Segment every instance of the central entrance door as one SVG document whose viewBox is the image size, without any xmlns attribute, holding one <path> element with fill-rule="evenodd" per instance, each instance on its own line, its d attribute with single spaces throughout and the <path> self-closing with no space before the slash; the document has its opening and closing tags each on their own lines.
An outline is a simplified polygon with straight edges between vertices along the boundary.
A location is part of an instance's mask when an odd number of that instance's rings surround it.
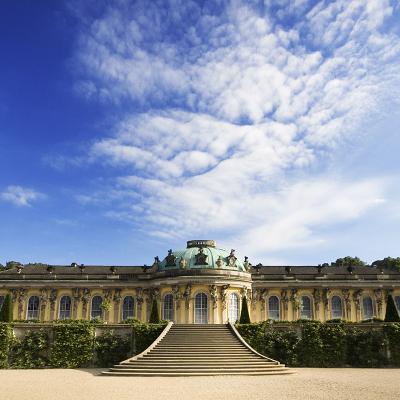
<svg viewBox="0 0 400 400">
<path fill-rule="evenodd" d="M 207 324 L 208 322 L 208 299 L 205 293 L 198 293 L 195 297 L 195 316 L 194 320 L 195 324 Z"/>
</svg>

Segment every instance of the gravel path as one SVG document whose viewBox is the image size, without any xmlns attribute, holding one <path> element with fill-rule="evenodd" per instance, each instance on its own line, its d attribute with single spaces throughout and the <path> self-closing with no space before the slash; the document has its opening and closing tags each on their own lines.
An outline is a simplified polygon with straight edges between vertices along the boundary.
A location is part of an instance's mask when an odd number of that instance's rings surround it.
<svg viewBox="0 0 400 400">
<path fill-rule="evenodd" d="M 303 400 L 312 399 L 334 400 L 347 399 L 371 399 L 400 400 L 400 369 L 322 369 L 298 368 L 296 374 L 284 376 L 237 376 L 156 378 L 112 377 L 98 376 L 100 370 L 95 369 L 85 370 L 64 370 L 60 369 L 38 370 L 0 370 L 0 400 L 28 399 L 33 400 L 84 400 L 88 399 L 109 400 L 174 399 L 172 400 L 222 399 L 233 400 L 237 399 L 266 400 L 282 399 L 286 400 L 299 399 Z"/>
</svg>

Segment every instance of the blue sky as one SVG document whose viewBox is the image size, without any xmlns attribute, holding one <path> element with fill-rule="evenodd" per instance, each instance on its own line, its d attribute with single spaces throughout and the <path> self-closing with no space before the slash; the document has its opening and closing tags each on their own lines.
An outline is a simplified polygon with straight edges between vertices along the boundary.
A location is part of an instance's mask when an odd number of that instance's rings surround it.
<svg viewBox="0 0 400 400">
<path fill-rule="evenodd" d="M 39 2 L 21 1 L 4 3 L 0 17 L 0 262 L 14 259 L 24 262 L 126 264 L 151 264 L 154 255 L 164 256 L 169 248 L 182 248 L 189 239 L 216 239 L 222 247 L 234 248 L 253 263 L 286 264 L 316 264 L 353 254 L 369 262 L 387 256 L 399 256 L 400 188 L 398 152 L 400 147 L 400 8 L 399 1 L 373 0 L 307 1 L 302 0 L 248 1 L 118 1 L 110 2 L 93 1 Z"/>
</svg>

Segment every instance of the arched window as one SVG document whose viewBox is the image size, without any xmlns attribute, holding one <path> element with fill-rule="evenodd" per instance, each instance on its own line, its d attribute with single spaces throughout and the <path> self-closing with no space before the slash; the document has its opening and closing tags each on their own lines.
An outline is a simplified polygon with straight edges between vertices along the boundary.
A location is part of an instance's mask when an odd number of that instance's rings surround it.
<svg viewBox="0 0 400 400">
<path fill-rule="evenodd" d="M 400 315 L 400 296 L 395 296 L 394 299 L 397 309 Z"/>
<path fill-rule="evenodd" d="M 60 300 L 59 317 L 59 319 L 63 320 L 66 319 L 70 319 L 71 317 L 71 297 L 67 296 L 62 296 Z"/>
<path fill-rule="evenodd" d="M 207 324 L 208 322 L 208 299 L 206 294 L 202 293 L 198 293 L 195 297 L 195 317 L 194 319 L 196 324 Z"/>
<path fill-rule="evenodd" d="M 342 301 L 340 297 L 338 296 L 333 296 L 331 300 L 331 315 L 332 319 L 341 319 L 343 316 L 342 305 Z"/>
<path fill-rule="evenodd" d="M 274 320 L 279 320 L 280 318 L 280 311 L 279 300 L 277 296 L 270 296 L 268 300 L 268 318 Z"/>
<path fill-rule="evenodd" d="M 102 304 L 103 300 L 101 296 L 95 296 L 92 298 L 91 315 L 91 319 L 100 318 L 102 317 Z"/>
<path fill-rule="evenodd" d="M 164 296 L 163 307 L 163 319 L 165 320 L 172 321 L 174 316 L 173 302 L 173 298 L 172 294 L 167 294 Z"/>
<path fill-rule="evenodd" d="M 369 319 L 373 318 L 374 314 L 372 298 L 369 296 L 364 296 L 363 299 L 362 306 L 363 304 L 363 319 Z"/>
<path fill-rule="evenodd" d="M 5 298 L 5 296 L 0 295 L 0 311 L 1 311 Z"/>
<path fill-rule="evenodd" d="M 39 305 L 40 301 L 38 296 L 31 296 L 28 301 L 27 315 L 27 319 L 30 320 L 34 320 L 39 319 Z"/>
<path fill-rule="evenodd" d="M 125 320 L 129 318 L 133 318 L 134 316 L 134 300 L 132 296 L 127 296 L 124 298 L 123 305 L 122 319 Z"/>
<path fill-rule="evenodd" d="M 300 318 L 303 319 L 311 319 L 313 318 L 312 311 L 312 305 L 310 297 L 306 296 L 301 296 L 300 307 Z"/>
<path fill-rule="evenodd" d="M 235 293 L 231 293 L 229 297 L 228 317 L 229 322 L 234 323 L 239 320 L 239 302 L 238 295 Z"/>
</svg>

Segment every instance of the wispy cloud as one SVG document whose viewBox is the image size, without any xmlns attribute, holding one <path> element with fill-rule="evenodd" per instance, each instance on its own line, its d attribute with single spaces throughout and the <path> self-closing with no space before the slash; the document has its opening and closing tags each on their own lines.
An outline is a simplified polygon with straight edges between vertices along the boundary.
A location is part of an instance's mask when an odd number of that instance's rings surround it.
<svg viewBox="0 0 400 400">
<path fill-rule="evenodd" d="M 12 185 L 7 187 L 4 191 L 0 193 L 0 199 L 11 203 L 17 206 L 30 206 L 33 202 L 44 198 L 45 196 L 44 194 L 36 191 L 30 188 L 25 188 L 21 186 Z"/>
<path fill-rule="evenodd" d="M 119 7 L 106 7 L 101 16 L 89 22 L 81 37 L 77 58 L 82 68 L 82 78 L 76 87 L 83 96 L 119 104 L 121 119 L 114 125 L 114 134 L 97 139 L 89 149 L 88 161 L 102 164 L 115 170 L 111 190 L 129 193 L 119 204 L 117 198 L 107 216 L 129 215 L 150 233 L 163 238 L 210 233 L 238 240 L 243 237 L 252 251 L 277 249 L 282 242 L 286 247 L 307 245 L 321 239 L 313 237 L 313 227 L 356 218 L 378 204 L 384 193 L 385 182 L 373 178 L 352 183 L 344 177 L 316 174 L 315 170 L 339 145 L 345 150 L 347 141 L 362 134 L 372 116 L 377 119 L 388 102 L 398 102 L 400 83 L 400 40 L 388 23 L 394 14 L 393 2 L 382 0 L 340 0 L 333 2 L 267 1 L 261 9 L 257 3 L 234 1 L 222 6 L 214 2 L 168 2 L 165 9 L 149 2 L 119 3 Z M 136 197 L 129 202 L 132 192 Z"/>
</svg>

